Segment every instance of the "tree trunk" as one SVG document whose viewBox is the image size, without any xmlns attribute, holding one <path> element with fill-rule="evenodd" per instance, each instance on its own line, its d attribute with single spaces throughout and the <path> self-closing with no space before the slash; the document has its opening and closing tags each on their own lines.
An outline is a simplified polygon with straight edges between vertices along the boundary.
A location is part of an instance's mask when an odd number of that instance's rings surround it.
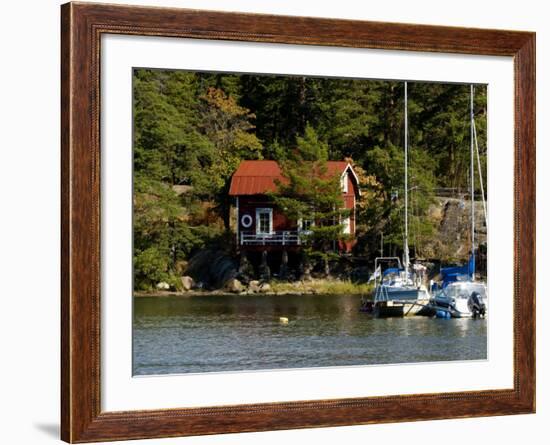
<svg viewBox="0 0 550 445">
<path fill-rule="evenodd" d="M 279 274 L 280 279 L 284 280 L 287 279 L 288 275 L 288 254 L 286 250 L 283 250 L 282 255 L 281 263 L 280 267 Z"/>
<path fill-rule="evenodd" d="M 267 262 L 267 251 L 264 250 L 262 253 L 262 258 L 261 262 L 260 271 L 261 279 L 265 281 L 269 281 L 271 277 L 271 272 L 269 266 Z"/>
<path fill-rule="evenodd" d="M 324 262 L 324 271 L 325 277 L 329 278 L 330 276 L 330 265 L 328 257 L 325 257 Z"/>
<path fill-rule="evenodd" d="M 301 264 L 300 269 L 301 267 L 301 279 L 304 281 L 310 281 L 312 280 L 311 273 L 311 265 L 307 256 L 303 255 L 302 257 Z"/>
</svg>

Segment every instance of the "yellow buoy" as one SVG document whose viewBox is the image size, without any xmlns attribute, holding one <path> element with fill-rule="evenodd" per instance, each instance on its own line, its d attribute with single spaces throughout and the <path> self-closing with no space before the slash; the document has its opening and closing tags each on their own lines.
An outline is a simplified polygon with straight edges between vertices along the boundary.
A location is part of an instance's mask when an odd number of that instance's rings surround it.
<svg viewBox="0 0 550 445">
<path fill-rule="evenodd" d="M 280 323 L 283 324 L 288 324 L 289 320 L 287 317 L 280 317 L 279 320 Z"/>
</svg>

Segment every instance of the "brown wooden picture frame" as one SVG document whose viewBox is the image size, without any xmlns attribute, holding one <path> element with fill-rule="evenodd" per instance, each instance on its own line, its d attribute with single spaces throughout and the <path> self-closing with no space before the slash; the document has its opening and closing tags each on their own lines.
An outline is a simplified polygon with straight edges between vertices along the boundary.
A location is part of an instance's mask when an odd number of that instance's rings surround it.
<svg viewBox="0 0 550 445">
<path fill-rule="evenodd" d="M 69 3 L 61 6 L 61 144 L 62 148 L 61 171 L 62 222 L 61 267 L 61 438 L 69 443 L 330 426 L 529 413 L 535 412 L 535 33 L 313 18 L 81 3 Z M 100 180 L 100 39 L 103 34 L 119 34 L 364 48 L 507 56 L 513 57 L 515 74 L 514 290 L 514 389 L 273 403 L 125 412 L 102 412 L 100 401 Z"/>
</svg>

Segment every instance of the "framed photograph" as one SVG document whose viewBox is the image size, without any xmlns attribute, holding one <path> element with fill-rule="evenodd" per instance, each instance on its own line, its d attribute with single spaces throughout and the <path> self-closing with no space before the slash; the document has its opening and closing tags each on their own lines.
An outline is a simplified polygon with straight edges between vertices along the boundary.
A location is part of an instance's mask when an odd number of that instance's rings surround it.
<svg viewBox="0 0 550 445">
<path fill-rule="evenodd" d="M 70 443 L 529 413 L 535 412 L 535 33 L 525 32 L 110 5 L 67 3 L 61 8 L 62 24 L 62 302 L 62 439 Z"/>
</svg>

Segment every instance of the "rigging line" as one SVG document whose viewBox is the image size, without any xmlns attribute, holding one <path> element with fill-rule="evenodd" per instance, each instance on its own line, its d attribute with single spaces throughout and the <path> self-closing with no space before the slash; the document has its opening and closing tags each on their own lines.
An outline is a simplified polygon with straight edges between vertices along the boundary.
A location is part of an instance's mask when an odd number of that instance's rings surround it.
<svg viewBox="0 0 550 445">
<path fill-rule="evenodd" d="M 418 192 L 417 188 L 412 188 L 411 199 L 412 214 L 413 226 L 414 250 L 415 259 L 418 255 L 418 233 L 419 229 L 418 225 L 419 223 L 418 200 Z"/>
<path fill-rule="evenodd" d="M 474 86 L 472 83 L 470 86 L 470 167 L 471 207 L 471 255 L 474 267 L 470 275 L 470 280 L 475 281 L 475 254 L 476 250 L 475 239 L 475 181 L 474 154 Z"/>
<path fill-rule="evenodd" d="M 480 182 L 480 186 L 481 190 L 483 207 L 485 219 L 486 227 L 487 225 L 487 210 L 485 196 L 481 167 L 479 150 L 478 143 L 475 121 L 474 120 L 473 126 L 473 130 L 475 146 L 476 150 L 478 170 L 479 174 Z"/>
<path fill-rule="evenodd" d="M 462 190 L 462 175 L 457 173 L 458 167 L 456 170 L 452 170 L 453 178 L 453 182 L 451 182 L 451 186 L 456 189 L 456 196 L 460 198 Z M 460 133 L 464 133 L 466 131 L 466 127 L 469 121 L 464 120 Z M 457 155 L 458 158 L 455 162 L 462 166 L 463 160 L 459 153 Z M 462 147 L 462 143 L 457 145 L 457 151 Z M 455 134 L 453 132 L 453 137 Z M 468 181 L 468 179 L 465 180 Z"/>
<path fill-rule="evenodd" d="M 404 184 L 405 206 L 405 217 L 404 222 L 405 229 L 404 251 L 405 275 L 408 279 L 409 261 L 408 230 L 408 144 L 409 140 L 408 129 L 408 83 L 406 80 L 404 83 L 404 169 L 405 167 L 404 176 Z"/>
</svg>

